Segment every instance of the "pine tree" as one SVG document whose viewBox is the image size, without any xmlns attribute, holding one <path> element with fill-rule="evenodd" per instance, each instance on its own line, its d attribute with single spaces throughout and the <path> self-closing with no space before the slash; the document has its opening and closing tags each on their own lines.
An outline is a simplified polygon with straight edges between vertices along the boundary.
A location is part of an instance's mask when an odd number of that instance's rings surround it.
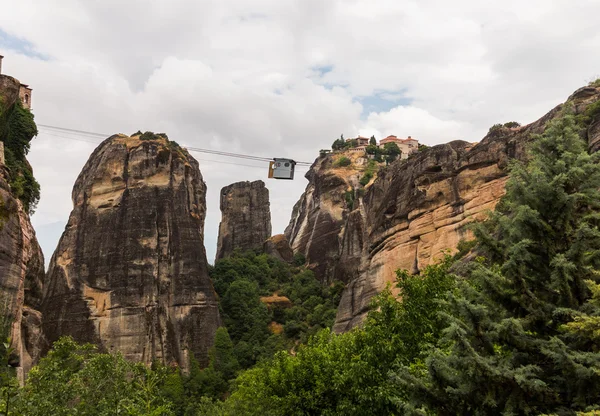
<svg viewBox="0 0 600 416">
<path fill-rule="evenodd" d="M 442 415 L 471 414 L 574 414 L 600 404 L 600 342 L 598 334 L 600 310 L 600 230 L 600 175 L 599 154 L 588 155 L 573 115 L 568 114 L 550 123 L 543 135 L 535 138 L 529 151 L 529 164 L 513 163 L 505 196 L 490 219 L 476 230 L 479 257 L 446 305 L 448 324 L 442 342 L 427 360 L 428 371 L 420 376 L 413 370 L 406 368 L 396 374 L 397 379 L 412 394 L 409 409 Z"/>
<path fill-rule="evenodd" d="M 377 141 L 374 135 L 372 135 L 369 141 L 369 145 L 373 145 L 375 146 L 377 145 Z"/>
</svg>

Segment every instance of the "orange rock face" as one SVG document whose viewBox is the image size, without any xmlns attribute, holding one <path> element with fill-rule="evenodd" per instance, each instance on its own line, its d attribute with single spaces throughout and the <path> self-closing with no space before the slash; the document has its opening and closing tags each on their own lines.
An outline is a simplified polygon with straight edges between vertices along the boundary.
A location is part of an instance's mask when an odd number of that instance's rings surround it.
<svg viewBox="0 0 600 416">
<path fill-rule="evenodd" d="M 339 305 L 334 331 L 343 332 L 362 322 L 368 310 L 371 299 L 395 279 L 395 271 L 402 268 L 416 274 L 429 264 L 440 259 L 446 250 L 453 254 L 460 241 L 472 238 L 467 224 L 484 219 L 504 195 L 510 159 L 526 159 L 526 146 L 534 134 L 542 133 L 547 122 L 558 115 L 562 105 L 552 110 L 538 121 L 520 128 L 502 128 L 492 131 L 479 143 L 456 141 L 434 147 L 413 155 L 407 160 L 400 160 L 379 171 L 377 178 L 364 190 L 364 198 L 357 192 L 357 199 L 351 208 L 339 197 L 341 189 L 349 186 L 349 179 L 327 164 L 327 158 L 317 160 L 307 175 L 310 182 L 305 193 L 297 204 L 286 234 L 295 251 L 321 254 L 309 257 L 315 271 L 345 282 L 346 287 Z M 576 115 L 584 119 L 587 127 L 583 133 L 593 151 L 600 147 L 600 114 L 589 115 L 588 107 L 600 99 L 600 88 L 586 87 L 576 91 L 568 100 Z"/>
</svg>

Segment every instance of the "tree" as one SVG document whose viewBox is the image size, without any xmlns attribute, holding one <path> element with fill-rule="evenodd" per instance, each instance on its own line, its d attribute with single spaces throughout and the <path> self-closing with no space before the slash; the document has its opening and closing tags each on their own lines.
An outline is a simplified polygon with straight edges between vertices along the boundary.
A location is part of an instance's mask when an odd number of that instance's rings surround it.
<svg viewBox="0 0 600 416">
<path fill-rule="evenodd" d="M 399 271 L 397 283 L 402 293 L 402 302 L 398 301 L 389 288 L 376 297 L 364 326 L 341 335 L 335 335 L 326 330 L 320 332 L 309 340 L 307 344 L 298 347 L 295 355 L 284 352 L 278 353 L 272 360 L 262 363 L 240 375 L 236 381 L 236 388 L 225 404 L 231 414 L 242 415 L 264 414 L 269 415 L 340 414 L 349 415 L 382 414 L 397 414 L 396 397 L 405 395 L 387 374 L 397 364 L 417 364 L 427 351 L 438 339 L 444 326 L 442 320 L 437 313 L 448 292 L 454 285 L 454 276 L 447 271 L 452 260 L 447 256 L 440 264 L 427 266 L 420 276 L 411 276 L 405 271 Z"/>
<path fill-rule="evenodd" d="M 13 195 L 21 200 L 26 210 L 31 214 L 33 213 L 40 197 L 40 187 L 33 175 L 32 169 L 25 157 L 28 153 L 30 148 L 30 143 L 34 136 L 38 133 L 33 114 L 26 108 L 24 108 L 20 100 L 19 100 L 4 114 L 0 114 L 0 141 L 4 141 L 6 165 L 10 174 L 10 184 Z"/>
<path fill-rule="evenodd" d="M 573 116 L 567 114 L 548 125 L 543 135 L 536 138 L 531 146 L 528 165 L 516 162 L 512 166 L 505 196 L 490 219 L 476 230 L 478 244 L 475 249 L 482 257 L 472 264 L 467 276 L 447 303 L 448 326 L 442 341 L 427 360 L 427 370 L 423 376 L 406 367 L 396 375 L 400 384 L 410 392 L 411 402 L 407 407 L 440 414 L 572 414 L 598 404 L 600 395 L 600 359 L 597 336 L 593 333 L 600 311 L 597 295 L 600 266 L 600 163 L 600 154 L 589 155 Z"/>
<path fill-rule="evenodd" d="M 377 146 L 377 141 L 374 135 L 372 136 L 371 137 L 369 141 L 369 145 L 372 145 Z"/>
<path fill-rule="evenodd" d="M 334 164 L 335 167 L 346 167 L 352 164 L 352 162 L 349 158 L 345 156 L 341 156 Z"/>
<path fill-rule="evenodd" d="M 339 139 L 337 139 L 333 142 L 332 146 L 332 150 L 337 151 L 335 150 L 340 150 L 344 149 L 345 145 L 345 142 L 343 138 L 343 134 L 342 137 Z"/>
<path fill-rule="evenodd" d="M 386 156 L 386 163 L 390 163 L 397 159 L 400 154 L 401 156 L 401 150 L 396 143 L 391 142 L 389 143 L 385 143 L 384 147 L 383 152 Z"/>
<path fill-rule="evenodd" d="M 154 371 L 141 364 L 135 364 L 127 361 L 119 354 L 101 354 L 90 344 L 80 345 L 67 336 L 55 342 L 52 349 L 29 374 L 25 385 L 19 396 L 17 408 L 20 413 L 33 416 L 40 415 L 93 415 L 106 416 L 120 414 L 135 416 L 149 415 L 160 416 L 172 415 L 171 404 L 161 396 L 159 387 L 166 373 Z"/>
</svg>

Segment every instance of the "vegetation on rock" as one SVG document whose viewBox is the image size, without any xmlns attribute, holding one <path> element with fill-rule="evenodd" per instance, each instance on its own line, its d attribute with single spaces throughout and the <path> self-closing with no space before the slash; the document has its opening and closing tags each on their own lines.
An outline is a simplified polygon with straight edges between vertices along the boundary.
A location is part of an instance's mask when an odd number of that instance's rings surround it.
<svg viewBox="0 0 600 416">
<path fill-rule="evenodd" d="M 32 214 L 35 210 L 40 197 L 40 188 L 39 184 L 34 177 L 32 169 L 26 158 L 30 148 L 30 142 L 38 133 L 33 114 L 17 100 L 9 109 L 0 108 L 0 141 L 4 142 L 5 162 L 9 172 L 9 180 L 12 192 L 15 197 L 21 200 L 26 211 Z"/>
</svg>

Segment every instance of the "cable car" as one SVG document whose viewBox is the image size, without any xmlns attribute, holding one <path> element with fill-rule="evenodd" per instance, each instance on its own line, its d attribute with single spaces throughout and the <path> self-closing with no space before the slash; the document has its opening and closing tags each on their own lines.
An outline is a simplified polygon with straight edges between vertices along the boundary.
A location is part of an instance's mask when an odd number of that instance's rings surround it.
<svg viewBox="0 0 600 416">
<path fill-rule="evenodd" d="M 269 164 L 269 171 L 268 178 L 280 179 L 293 180 L 296 162 L 292 159 L 280 158 L 274 158 Z"/>
</svg>

